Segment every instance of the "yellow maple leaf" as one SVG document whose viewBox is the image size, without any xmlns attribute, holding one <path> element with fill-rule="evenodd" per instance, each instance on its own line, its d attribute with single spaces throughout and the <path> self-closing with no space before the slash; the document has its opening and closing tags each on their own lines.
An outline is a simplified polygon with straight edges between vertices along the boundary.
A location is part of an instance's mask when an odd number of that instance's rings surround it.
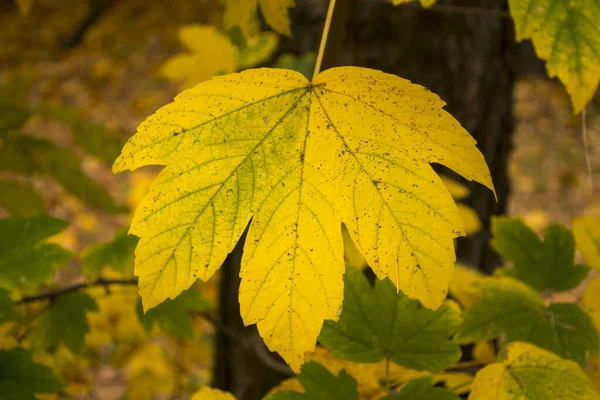
<svg viewBox="0 0 600 400">
<path fill-rule="evenodd" d="M 340 67 L 321 72 L 310 84 L 301 73 L 280 69 L 257 69 L 215 78 L 183 93 L 140 125 L 137 134 L 128 141 L 112 169 L 117 172 L 152 164 L 167 165 L 137 209 L 130 231 L 141 238 L 136 250 L 136 270 L 144 308 L 149 309 L 187 289 L 197 278 L 208 280 L 233 248 L 250 221 L 241 269 L 240 304 L 244 324 L 256 324 L 269 349 L 279 352 L 296 372 L 303 363 L 305 352 L 313 350 L 324 319 L 336 319 L 342 301 L 344 268 L 341 223 L 346 225 L 352 238 L 379 278 L 390 277 L 409 297 L 419 299 L 426 307 L 437 309 L 445 299 L 455 260 L 453 238 L 464 233 L 455 203 L 429 163 L 438 162 L 493 189 L 488 169 L 472 138 L 446 110 L 440 97 L 404 79 L 378 71 L 355 67 Z"/>
<path fill-rule="evenodd" d="M 550 352 L 524 342 L 513 342 L 506 347 L 506 360 L 502 363 L 495 363 L 487 366 L 477 373 L 472 384 L 472 389 L 469 399 L 474 400 L 542 399 L 578 399 L 583 400 L 590 399 L 599 400 L 600 396 L 589 379 L 575 362 L 563 359 Z"/>
<path fill-rule="evenodd" d="M 291 36 L 290 19 L 288 13 L 288 9 L 295 6 L 294 0 L 225 0 L 224 24 L 227 29 L 238 26 L 246 38 L 252 37 L 258 30 L 258 23 L 256 16 L 257 9 L 259 4 L 263 15 L 268 25 L 278 32 L 286 35 Z"/>
<path fill-rule="evenodd" d="M 482 274 L 473 268 L 457 263 L 455 265 L 453 278 L 449 285 L 449 294 L 460 304 L 463 309 L 469 307 L 480 299 L 482 290 L 481 284 L 484 278 Z"/>
<path fill-rule="evenodd" d="M 596 277 L 588 284 L 584 292 L 582 299 L 583 304 L 584 308 L 589 314 L 598 330 L 600 331 L 600 277 Z"/>
<path fill-rule="evenodd" d="M 215 389 L 208 387 L 203 387 L 193 395 L 191 400 L 235 400 L 235 397 L 229 393 L 221 391 L 222 390 Z"/>
<path fill-rule="evenodd" d="M 179 31 L 179 37 L 182 45 L 191 51 L 170 57 L 161 68 L 160 73 L 164 78 L 175 81 L 183 81 L 183 88 L 189 88 L 218 74 L 225 74 L 233 72 L 237 69 L 238 63 L 237 59 L 238 55 L 237 49 L 230 41 L 228 37 L 223 35 L 215 26 L 194 24 L 181 27 Z"/>
<path fill-rule="evenodd" d="M 591 216 L 587 217 L 579 217 L 573 222 L 572 229 L 578 250 L 581 252 L 589 266 L 597 270 L 600 270 L 600 216 Z"/>
<path fill-rule="evenodd" d="M 598 21 L 600 21 L 600 3 L 595 0 L 509 0 L 510 12 L 514 20 L 517 40 L 532 39 L 534 47 L 538 56 L 546 61 L 546 67 L 550 77 L 558 77 L 564 84 L 571 97 L 575 115 L 583 110 L 596 91 L 600 78 L 600 36 L 598 32 Z"/>
</svg>

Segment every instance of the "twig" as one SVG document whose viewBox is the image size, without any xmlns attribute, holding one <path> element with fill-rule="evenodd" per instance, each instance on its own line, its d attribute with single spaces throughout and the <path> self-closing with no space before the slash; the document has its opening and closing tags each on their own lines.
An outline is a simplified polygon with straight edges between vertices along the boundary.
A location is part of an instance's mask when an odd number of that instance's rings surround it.
<svg viewBox="0 0 600 400">
<path fill-rule="evenodd" d="M 320 72 L 320 70 L 326 45 L 333 14 L 335 7 L 336 0 L 330 0 L 324 28 L 322 35 L 320 44 L 317 58 L 314 71 L 313 78 Z"/>
<path fill-rule="evenodd" d="M 109 287 L 115 285 L 135 285 L 139 282 L 137 278 L 125 279 L 110 279 L 101 277 L 94 281 L 77 284 L 59 289 L 31 296 L 27 296 L 18 301 L 17 304 L 24 304 L 37 301 L 49 300 L 53 300 L 57 297 L 73 292 L 89 288 L 101 286 L 107 289 Z"/>
</svg>

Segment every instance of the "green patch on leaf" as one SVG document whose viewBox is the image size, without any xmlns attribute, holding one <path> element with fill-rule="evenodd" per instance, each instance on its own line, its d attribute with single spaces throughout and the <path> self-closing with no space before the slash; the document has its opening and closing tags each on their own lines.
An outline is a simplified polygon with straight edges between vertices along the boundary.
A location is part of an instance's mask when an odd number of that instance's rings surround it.
<svg viewBox="0 0 600 400">
<path fill-rule="evenodd" d="M 99 311 L 98 305 L 94 299 L 85 293 L 69 293 L 57 297 L 51 304 L 50 308 L 40 317 L 34 326 L 31 336 L 32 345 L 48 351 L 55 351 L 61 342 L 73 353 L 79 353 L 83 347 L 85 335 L 91 330 L 86 315 L 87 312 Z"/>
<path fill-rule="evenodd" d="M 57 266 L 62 265 L 72 258 L 73 254 L 56 244 L 44 243 L 44 240 L 62 231 L 68 224 L 64 221 L 47 216 L 40 216 L 33 218 L 12 217 L 0 220 L 0 287 L 10 290 L 20 289 L 25 292 L 37 289 L 39 285 L 51 278 Z"/>
<path fill-rule="evenodd" d="M 138 242 L 139 238 L 127 234 L 127 229 L 122 229 L 116 234 L 111 242 L 93 244 L 84 249 L 81 256 L 82 264 L 82 269 L 85 275 L 91 278 L 97 278 L 105 266 L 109 266 L 114 271 L 124 275 L 130 275 L 133 270 L 133 251 Z"/>
<path fill-rule="evenodd" d="M 497 274 L 506 275 L 520 280 L 540 291 L 548 290 L 557 291 L 566 291 L 578 286 L 587 276 L 590 270 L 586 265 L 574 264 L 575 250 L 575 240 L 572 233 L 565 227 L 559 224 L 552 224 L 546 231 L 543 243 L 538 237 L 536 233 L 520 220 L 502 217 L 492 219 L 492 229 L 494 237 L 492 245 L 506 260 L 513 263 L 513 269 L 500 269 Z"/>
<path fill-rule="evenodd" d="M 173 300 L 169 299 L 154 308 L 149 310 L 144 314 L 141 302 L 138 302 L 136 310 L 141 323 L 147 331 L 151 330 L 156 323 L 165 334 L 181 337 L 193 337 L 193 322 L 190 314 L 203 312 L 208 310 L 213 307 L 210 302 L 195 288 L 190 288 L 182 293 Z"/>
<path fill-rule="evenodd" d="M 389 356 L 396 363 L 408 368 L 422 370 L 441 371 L 458 361 L 461 355 L 460 347 L 450 340 L 462 322 L 458 305 L 451 301 L 446 301 L 439 310 L 434 311 L 421 307 L 418 302 L 398 293 L 393 283 L 388 279 L 377 281 L 372 289 L 365 277 L 355 268 L 347 267 L 344 279 L 344 295 L 343 310 L 338 322 L 325 321 L 319 340 L 324 346 L 332 349 L 334 355 L 340 358 L 357 362 L 370 363 L 380 361 Z"/>
<path fill-rule="evenodd" d="M 553 352 L 561 357 L 573 360 L 582 366 L 586 365 L 586 354 L 597 350 L 599 345 L 598 333 L 589 315 L 573 303 L 555 303 L 546 308 L 543 298 L 529 287 L 514 279 L 505 277 L 501 278 L 487 278 L 482 283 L 482 299 L 463 312 L 464 322 L 454 339 L 459 343 L 476 343 L 495 338 L 502 334 L 506 334 L 506 342 L 525 341 Z"/>
<path fill-rule="evenodd" d="M 293 391 L 280 391 L 269 396 L 264 400 L 354 400 L 358 398 L 357 385 L 355 379 L 351 376 L 343 369 L 339 373 L 337 377 L 330 372 L 323 366 L 315 362 L 309 362 L 304 365 L 301 372 L 297 377 L 306 392 L 302 393 Z"/>
<path fill-rule="evenodd" d="M 10 350 L 0 350 L 0 395 L 3 400 L 35 400 L 38 398 L 33 394 L 40 393 L 56 393 L 65 385 L 61 380 L 49 367 L 35 363 L 30 352 L 22 348 L 15 348 Z"/>
<path fill-rule="evenodd" d="M 16 319 L 20 315 L 17 309 L 16 304 L 10 296 L 8 292 L 0 288 L 0 323 L 10 320 Z"/>
<path fill-rule="evenodd" d="M 380 400 L 457 400 L 462 399 L 452 390 L 440 387 L 433 387 L 434 377 L 426 376 L 411 381 L 406 384 L 396 396 L 389 395 L 381 398 Z"/>
<path fill-rule="evenodd" d="M 118 213 L 126 210 L 121 206 L 117 205 L 104 188 L 82 172 L 79 158 L 69 149 L 57 146 L 49 141 L 21 135 L 12 135 L 5 139 L 0 147 L 0 171 L 5 171 L 28 175 L 38 174 L 55 180 L 68 192 L 83 201 L 93 206 L 108 212 Z"/>
<path fill-rule="evenodd" d="M 16 181 L 6 180 L 0 180 L 0 208 L 4 209 L 9 213 L 16 216 L 29 217 L 37 216 L 46 213 L 46 208 L 43 197 L 36 191 L 34 187 L 28 184 Z"/>
</svg>

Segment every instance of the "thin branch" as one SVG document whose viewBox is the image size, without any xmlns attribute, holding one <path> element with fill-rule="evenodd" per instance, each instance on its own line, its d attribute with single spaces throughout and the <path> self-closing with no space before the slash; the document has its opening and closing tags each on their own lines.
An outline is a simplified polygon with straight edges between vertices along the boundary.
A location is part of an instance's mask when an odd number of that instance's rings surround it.
<svg viewBox="0 0 600 400">
<path fill-rule="evenodd" d="M 327 42 L 327 40 L 335 7 L 336 0 L 329 0 L 329 5 L 325 23 L 322 35 L 317 57 L 314 71 L 313 75 L 313 79 L 317 76 L 320 71 L 321 66 Z"/>
<path fill-rule="evenodd" d="M 101 286 L 107 289 L 111 286 L 118 285 L 137 285 L 138 281 L 138 278 L 122 279 L 110 279 L 101 277 L 94 281 L 77 284 L 59 289 L 31 296 L 27 296 L 18 301 L 17 304 L 24 304 L 37 301 L 49 300 L 53 300 L 57 297 L 73 292 L 90 288 Z"/>
<path fill-rule="evenodd" d="M 487 8 L 463 6 L 440 4 L 435 4 L 426 8 L 417 2 L 410 2 L 408 3 L 403 3 L 398 5 L 398 7 L 403 7 L 418 8 L 424 11 L 438 12 L 448 14 L 471 15 L 479 15 L 489 17 L 511 18 L 511 14 L 506 10 Z M 391 4 L 391 0 L 361 0 L 362 3 L 370 3 Z"/>
</svg>

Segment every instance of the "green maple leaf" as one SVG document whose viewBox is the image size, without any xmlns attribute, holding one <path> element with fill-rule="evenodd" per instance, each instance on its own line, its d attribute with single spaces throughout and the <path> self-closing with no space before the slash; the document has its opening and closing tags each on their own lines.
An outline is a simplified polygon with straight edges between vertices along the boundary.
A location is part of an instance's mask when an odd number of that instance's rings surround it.
<svg viewBox="0 0 600 400">
<path fill-rule="evenodd" d="M 17 308 L 15 303 L 10 296 L 9 292 L 8 292 L 0 288 L 0 323 L 9 320 L 16 319 L 19 315 Z"/>
<path fill-rule="evenodd" d="M 477 373 L 473 382 L 469 400 L 500 400 L 509 399 L 532 400 L 561 399 L 586 400 L 600 400 L 600 395 L 590 380 L 575 362 L 564 360 L 549 352 L 527 343 L 516 342 L 508 345 L 504 362 L 488 365 Z"/>
<path fill-rule="evenodd" d="M 600 18 L 600 2 L 592 0 L 509 0 L 509 9 L 515 23 L 516 35 L 516 40 L 532 39 L 534 47 L 538 56 L 546 61 L 546 67 L 550 77 L 558 77 L 564 84 L 571 97 L 574 110 L 576 114 L 583 110 L 595 93 L 600 79 L 600 35 L 598 31 L 598 22 Z"/>
<path fill-rule="evenodd" d="M 462 322 L 459 305 L 449 300 L 437 311 L 428 310 L 419 306 L 418 302 L 411 300 L 397 290 L 389 279 L 377 282 L 372 289 L 365 277 L 355 268 L 347 267 L 344 283 L 345 287 L 343 310 L 338 322 L 326 321 L 319 337 L 319 342 L 332 350 L 336 357 L 362 363 L 374 363 L 390 357 L 392 361 L 407 368 L 423 370 L 441 371 L 457 362 L 461 356 L 461 348 L 450 339 Z"/>
<path fill-rule="evenodd" d="M 323 366 L 313 361 L 305 364 L 297 378 L 305 390 L 303 393 L 292 391 L 285 391 L 277 392 L 264 399 L 267 400 L 356 400 L 358 396 L 356 380 L 343 369 L 339 373 L 337 377 L 330 372 Z"/>
<path fill-rule="evenodd" d="M 212 306 L 210 303 L 197 289 L 192 288 L 183 292 L 173 300 L 169 299 L 162 303 L 158 306 L 144 313 L 140 302 L 136 309 L 138 317 L 147 331 L 151 330 L 155 322 L 165 334 L 176 336 L 183 337 L 193 337 L 193 322 L 189 314 L 194 312 L 199 313 L 209 310 Z"/>
<path fill-rule="evenodd" d="M 455 260 L 453 237 L 464 233 L 455 203 L 430 163 L 442 163 L 468 178 L 492 187 L 487 166 L 472 137 L 443 108 L 444 104 L 435 94 L 396 76 L 358 67 L 341 67 L 320 73 L 311 83 L 298 72 L 279 69 L 257 69 L 215 78 L 183 93 L 140 125 L 137 134 L 128 141 L 112 169 L 117 172 L 153 164 L 167 165 L 137 209 L 130 232 L 141 238 L 136 250 L 136 273 L 140 278 L 140 291 L 145 309 L 153 307 L 187 289 L 197 278 L 208 280 L 227 257 L 252 218 L 246 241 L 241 271 L 240 304 L 244 323 L 256 324 L 269 349 L 277 351 L 298 372 L 306 351 L 312 351 L 324 319 L 335 319 L 342 302 L 344 262 L 341 223 L 345 224 L 351 237 L 379 278 L 390 277 L 409 297 L 418 299 L 428 308 L 440 308 L 446 295 Z"/>
<path fill-rule="evenodd" d="M 35 290 L 41 284 L 51 278 L 56 267 L 65 263 L 73 256 L 70 252 L 55 244 L 44 243 L 44 240 L 62 231 L 68 224 L 64 221 L 47 216 L 41 216 L 32 218 L 13 217 L 0 219 L 0 286 L 9 290 L 21 289 L 25 291 Z"/>
<path fill-rule="evenodd" d="M 536 233 L 520 220 L 503 217 L 497 217 L 492 220 L 492 229 L 494 237 L 491 243 L 504 259 L 513 263 L 513 269 L 500 269 L 498 273 L 516 278 L 539 290 L 566 291 L 578 286 L 587 276 L 589 272 L 589 266 L 574 264 L 575 252 L 575 240 L 572 233 L 565 227 L 559 224 L 551 224 L 546 231 L 543 244 Z"/>
<path fill-rule="evenodd" d="M 573 303 L 555 303 L 545 307 L 543 298 L 531 288 L 514 279 L 505 278 L 488 278 L 482 282 L 482 298 L 463 313 L 464 321 L 454 339 L 459 343 L 476 343 L 495 338 L 502 334 L 506 335 L 506 342 L 525 341 L 553 352 L 564 358 L 574 360 L 582 366 L 586 365 L 586 353 L 598 350 L 599 344 L 598 333 L 589 315 Z"/>
<path fill-rule="evenodd" d="M 112 241 L 107 243 L 96 243 L 91 245 L 84 249 L 81 255 L 82 267 L 83 273 L 92 278 L 97 278 L 105 266 L 110 266 L 112 270 L 123 275 L 131 274 L 133 265 L 133 250 L 138 242 L 139 238 L 127 234 L 127 230 L 123 229 L 116 233 Z"/>
<path fill-rule="evenodd" d="M 434 377 L 426 376 L 409 381 L 405 386 L 403 386 L 398 395 L 389 395 L 381 398 L 378 400 L 457 400 L 462 399 L 452 390 L 440 387 L 433 387 Z"/>
<path fill-rule="evenodd" d="M 68 293 L 57 297 L 51 304 L 50 308 L 39 318 L 35 324 L 31 336 L 32 345 L 48 351 L 55 351 L 61 342 L 70 350 L 74 353 L 78 353 L 83 349 L 85 335 L 91 330 L 87 318 L 86 313 L 94 311 L 99 311 L 98 305 L 94 299 L 85 293 Z"/>
<path fill-rule="evenodd" d="M 56 376 L 52 370 L 46 366 L 34 363 L 32 355 L 29 351 L 22 348 L 15 348 L 10 350 L 0 350 L 0 395 L 3 400 L 35 400 L 38 398 L 33 394 L 40 393 L 57 393 L 64 385 L 60 378 Z"/>
</svg>

